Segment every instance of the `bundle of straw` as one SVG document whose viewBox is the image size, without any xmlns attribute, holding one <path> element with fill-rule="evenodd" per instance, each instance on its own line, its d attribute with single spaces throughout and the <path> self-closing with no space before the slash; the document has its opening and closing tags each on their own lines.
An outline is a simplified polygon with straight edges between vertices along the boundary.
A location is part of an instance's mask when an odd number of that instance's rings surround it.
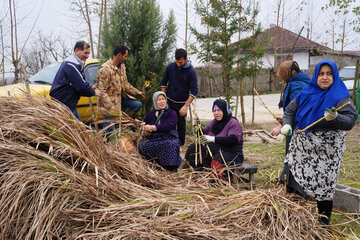
<svg viewBox="0 0 360 240">
<path fill-rule="evenodd" d="M 150 162 L 142 160 L 138 155 L 129 153 L 115 145 L 106 145 L 101 137 L 89 127 L 71 118 L 66 108 L 55 102 L 44 99 L 35 99 L 24 101 L 12 98 L 1 98 L 0 119 L 0 239 L 235 239 L 328 239 L 345 236 L 330 229 L 320 228 L 312 212 L 312 205 L 294 196 L 286 197 L 282 195 L 281 189 L 277 189 L 237 192 L 229 186 L 219 181 L 220 187 L 214 188 L 207 184 L 208 173 L 170 173 L 157 168 Z"/>
</svg>

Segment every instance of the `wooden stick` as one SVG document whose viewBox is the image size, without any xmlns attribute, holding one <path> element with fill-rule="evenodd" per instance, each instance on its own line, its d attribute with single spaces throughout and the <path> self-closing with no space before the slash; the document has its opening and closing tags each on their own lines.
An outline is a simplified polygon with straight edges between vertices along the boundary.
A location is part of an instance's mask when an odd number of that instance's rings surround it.
<svg viewBox="0 0 360 240">
<path fill-rule="evenodd" d="M 276 114 L 271 111 L 266 105 L 261 98 L 259 94 L 255 88 L 254 89 L 254 90 L 261 102 L 260 104 L 260 102 L 258 103 L 265 107 L 274 118 L 276 118 Z"/>
<path fill-rule="evenodd" d="M 194 119 L 198 118 L 197 114 L 196 113 L 196 108 L 194 103 L 192 103 L 193 105 L 193 111 Z M 201 128 L 201 124 L 198 124 L 197 130 L 198 129 L 200 129 L 196 131 L 199 131 L 199 139 L 201 135 L 203 135 L 202 129 Z M 213 157 L 213 155 L 207 143 L 205 145 L 211 157 L 212 159 Z M 199 145 L 201 145 L 200 140 L 199 141 Z M 195 143 L 196 145 L 196 140 Z M 201 160 L 202 162 L 202 159 Z"/>
<path fill-rule="evenodd" d="M 284 174 L 283 178 L 284 176 L 283 180 L 284 190 L 284 194 L 287 194 L 287 174 Z"/>
<path fill-rule="evenodd" d="M 198 137 L 198 133 L 196 131 L 195 136 L 195 166 L 197 166 L 197 162 L 198 152 L 197 148 L 198 146 L 198 141 L 199 141 Z"/>
<path fill-rule="evenodd" d="M 303 129 L 295 133 L 298 134 L 299 134 L 305 131 L 321 121 L 325 118 L 324 115 L 323 117 L 316 121 L 311 124 Z M 339 111 L 341 109 L 350 104 L 350 102 L 348 102 L 344 104 L 336 109 L 335 108 L 335 112 Z"/>
</svg>

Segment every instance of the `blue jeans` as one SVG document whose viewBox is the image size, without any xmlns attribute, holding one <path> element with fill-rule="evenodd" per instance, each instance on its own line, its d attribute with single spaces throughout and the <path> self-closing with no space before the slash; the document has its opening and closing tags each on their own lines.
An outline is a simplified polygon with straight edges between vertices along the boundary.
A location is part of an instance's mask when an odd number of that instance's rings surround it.
<svg viewBox="0 0 360 240">
<path fill-rule="evenodd" d="M 109 137 L 114 129 L 114 126 L 113 126 L 109 127 L 109 128 L 105 130 L 106 136 Z M 114 116 L 108 116 L 104 115 L 104 120 L 112 120 L 116 117 Z M 110 125 L 111 124 L 113 123 L 105 121 L 103 124 L 103 129 Z"/>
<path fill-rule="evenodd" d="M 142 103 L 140 101 L 132 99 L 128 99 L 122 98 L 121 103 L 123 109 L 125 108 L 129 108 L 131 110 L 135 112 L 140 111 L 138 110 L 142 107 Z"/>
<path fill-rule="evenodd" d="M 73 112 L 74 116 L 80 121 L 81 121 L 81 119 L 77 111 L 77 110 L 76 106 Z"/>
</svg>

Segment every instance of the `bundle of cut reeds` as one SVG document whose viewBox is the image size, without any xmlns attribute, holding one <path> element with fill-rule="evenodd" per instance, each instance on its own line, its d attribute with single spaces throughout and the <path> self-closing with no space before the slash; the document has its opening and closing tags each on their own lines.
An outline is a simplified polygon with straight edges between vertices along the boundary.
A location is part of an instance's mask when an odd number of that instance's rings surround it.
<svg viewBox="0 0 360 240">
<path fill-rule="evenodd" d="M 67 108 L 56 102 L 40 98 L 32 98 L 25 101 L 13 98 L 1 98 L 0 117 L 0 239 L 331 239 L 345 236 L 332 229 L 320 227 L 312 210 L 313 205 L 292 195 L 283 196 L 281 189 L 246 191 L 237 191 L 224 182 L 217 183 L 217 187 L 210 186 L 207 182 L 210 174 L 193 172 L 171 173 L 156 167 L 153 163 L 142 160 L 140 156 L 128 153 L 118 145 L 106 145 L 102 136 L 97 134 L 94 130 L 71 117 Z"/>
</svg>

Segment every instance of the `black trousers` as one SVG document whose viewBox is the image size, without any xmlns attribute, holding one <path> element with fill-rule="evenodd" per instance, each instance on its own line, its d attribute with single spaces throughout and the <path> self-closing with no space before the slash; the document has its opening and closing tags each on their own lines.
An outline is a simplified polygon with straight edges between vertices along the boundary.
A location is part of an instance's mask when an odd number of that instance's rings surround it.
<svg viewBox="0 0 360 240">
<path fill-rule="evenodd" d="M 332 211 L 333 207 L 333 202 L 332 200 L 328 200 L 326 201 L 317 201 L 318 212 L 320 216 L 319 217 L 319 222 L 323 224 L 328 225 L 330 221 Z"/>
<path fill-rule="evenodd" d="M 191 143 L 193 144 L 190 144 L 186 152 L 185 159 L 187 159 L 189 162 L 190 166 L 197 170 L 202 170 L 205 168 L 210 168 L 211 166 L 211 161 L 212 159 L 206 147 L 202 145 L 200 145 L 201 149 L 197 149 L 197 151 L 194 150 L 197 148 L 199 148 L 199 145 L 195 146 L 195 143 Z M 218 152 L 219 148 L 216 149 L 212 148 L 211 151 L 215 153 L 215 151 Z M 195 162 L 195 157 L 196 159 L 197 157 L 197 162 Z M 202 163 L 200 163 L 200 162 L 200 157 L 202 161 Z"/>
<path fill-rule="evenodd" d="M 226 149 L 215 143 L 209 143 L 208 145 L 213 157 L 210 156 L 210 154 L 205 146 L 201 145 L 201 150 L 199 149 L 195 152 L 195 148 L 199 148 L 200 145 L 195 146 L 195 142 L 189 145 L 189 146 L 186 152 L 185 159 L 189 160 L 189 163 L 194 169 L 201 170 L 204 168 L 211 168 L 211 162 L 213 159 L 221 163 L 224 167 L 228 166 L 230 168 L 235 167 L 243 162 L 243 156 L 242 152 L 236 151 L 233 149 Z M 201 153 L 202 164 L 200 164 L 200 151 Z M 197 154 L 197 163 L 195 163 L 195 157 Z M 242 148 L 242 143 L 241 146 Z M 221 149 L 221 154 L 220 152 Z"/>
<path fill-rule="evenodd" d="M 180 110 L 184 105 L 184 103 L 175 103 L 169 100 L 168 101 L 168 107 L 176 112 L 178 121 L 177 122 L 177 130 L 179 137 L 180 145 L 183 146 L 185 142 L 186 126 L 186 114 L 185 116 L 181 116 L 179 112 Z"/>
</svg>

